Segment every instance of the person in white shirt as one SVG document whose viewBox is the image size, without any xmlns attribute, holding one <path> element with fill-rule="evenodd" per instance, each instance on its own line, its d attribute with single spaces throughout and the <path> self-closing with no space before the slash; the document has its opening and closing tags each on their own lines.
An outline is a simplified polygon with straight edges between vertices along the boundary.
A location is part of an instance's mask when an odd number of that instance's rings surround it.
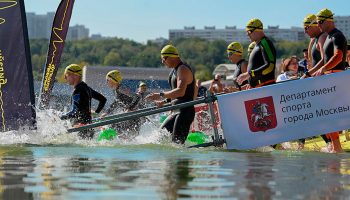
<svg viewBox="0 0 350 200">
<path fill-rule="evenodd" d="M 298 79 L 298 58 L 294 56 L 291 57 L 283 60 L 281 64 L 281 67 L 283 71 L 283 73 L 278 76 L 276 80 L 276 82 L 281 82 L 289 80 Z"/>
</svg>

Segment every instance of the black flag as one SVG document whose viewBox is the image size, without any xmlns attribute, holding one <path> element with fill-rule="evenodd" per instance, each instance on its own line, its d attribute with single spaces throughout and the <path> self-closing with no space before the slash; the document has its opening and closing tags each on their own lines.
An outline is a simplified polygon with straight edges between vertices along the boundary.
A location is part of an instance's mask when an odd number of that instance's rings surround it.
<svg viewBox="0 0 350 200">
<path fill-rule="evenodd" d="M 51 35 L 44 72 L 41 87 L 40 99 L 39 106 L 44 107 L 48 106 L 50 98 L 50 94 L 52 90 L 57 72 L 60 63 L 60 59 L 63 51 L 65 40 L 68 30 L 73 7 L 74 3 L 74 0 L 62 0 L 58 7 L 54 18 Z"/>
<path fill-rule="evenodd" d="M 0 1 L 0 131 L 15 130 L 22 126 L 35 127 L 35 118 L 36 116 L 34 107 L 35 101 L 32 70 L 28 37 L 25 11 L 24 6 L 24 0 L 13 0 L 9 1 Z"/>
</svg>

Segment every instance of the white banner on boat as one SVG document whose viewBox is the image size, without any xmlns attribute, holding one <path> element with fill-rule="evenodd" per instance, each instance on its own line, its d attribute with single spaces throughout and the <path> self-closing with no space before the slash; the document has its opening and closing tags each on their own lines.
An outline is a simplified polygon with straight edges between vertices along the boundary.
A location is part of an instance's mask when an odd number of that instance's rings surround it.
<svg viewBox="0 0 350 200">
<path fill-rule="evenodd" d="M 239 149 L 237 150 L 249 149 L 318 135 L 350 128 L 350 70 L 346 71 L 318 77 L 291 81 L 236 93 L 232 93 L 218 96 L 219 109 L 224 135 L 228 149 Z"/>
</svg>

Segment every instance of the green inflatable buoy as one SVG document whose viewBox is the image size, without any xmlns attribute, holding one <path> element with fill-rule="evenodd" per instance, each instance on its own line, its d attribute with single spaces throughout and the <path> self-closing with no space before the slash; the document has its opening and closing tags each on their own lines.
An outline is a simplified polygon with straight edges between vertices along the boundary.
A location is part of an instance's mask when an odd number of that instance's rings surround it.
<svg viewBox="0 0 350 200">
<path fill-rule="evenodd" d="M 161 125 L 165 120 L 167 117 L 167 115 L 161 115 L 159 121 Z"/>
<path fill-rule="evenodd" d="M 189 133 L 187 137 L 186 141 L 193 143 L 200 144 L 202 144 L 209 138 L 208 135 L 205 134 L 201 132 L 197 131 L 191 133 Z"/>
<path fill-rule="evenodd" d="M 115 138 L 118 134 L 114 129 L 111 128 L 101 131 L 100 135 L 99 133 L 98 141 L 107 140 L 109 141 Z"/>
</svg>

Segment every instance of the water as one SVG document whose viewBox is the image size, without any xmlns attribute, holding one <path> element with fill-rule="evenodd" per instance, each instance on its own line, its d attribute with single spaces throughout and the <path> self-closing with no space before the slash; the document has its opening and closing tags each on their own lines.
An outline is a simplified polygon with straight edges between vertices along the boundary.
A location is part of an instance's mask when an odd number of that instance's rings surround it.
<svg viewBox="0 0 350 200">
<path fill-rule="evenodd" d="M 117 140 L 100 143 L 96 140 L 90 141 L 81 141 L 76 135 L 65 133 L 65 127 L 70 125 L 59 120 L 55 111 L 38 112 L 38 131 L 33 132 L 25 131 L 2 133 L 0 137 L 0 197 L 6 199 L 179 199 L 350 199 L 350 158 L 349 153 L 335 154 L 328 154 L 316 152 L 296 151 L 272 151 L 269 147 L 254 151 L 230 151 L 215 147 L 196 149 L 188 149 L 178 145 L 170 144 L 170 139 L 164 132 L 157 130 L 154 124 L 145 124 L 142 128 L 142 134 L 133 141 L 121 141 Z"/>
<path fill-rule="evenodd" d="M 350 193 L 350 157 L 346 154 L 335 155 L 307 152 L 289 152 L 277 151 L 265 153 L 257 152 L 236 152 L 217 149 L 186 149 L 174 146 L 149 144 L 150 145 L 117 145 L 110 147 L 86 147 L 77 145 L 51 146 L 42 147 L 26 145 L 16 146 L 4 146 L 0 148 L 1 155 L 0 160 L 0 195 L 5 199 L 158 199 L 300 199 L 349 199 Z"/>
</svg>

